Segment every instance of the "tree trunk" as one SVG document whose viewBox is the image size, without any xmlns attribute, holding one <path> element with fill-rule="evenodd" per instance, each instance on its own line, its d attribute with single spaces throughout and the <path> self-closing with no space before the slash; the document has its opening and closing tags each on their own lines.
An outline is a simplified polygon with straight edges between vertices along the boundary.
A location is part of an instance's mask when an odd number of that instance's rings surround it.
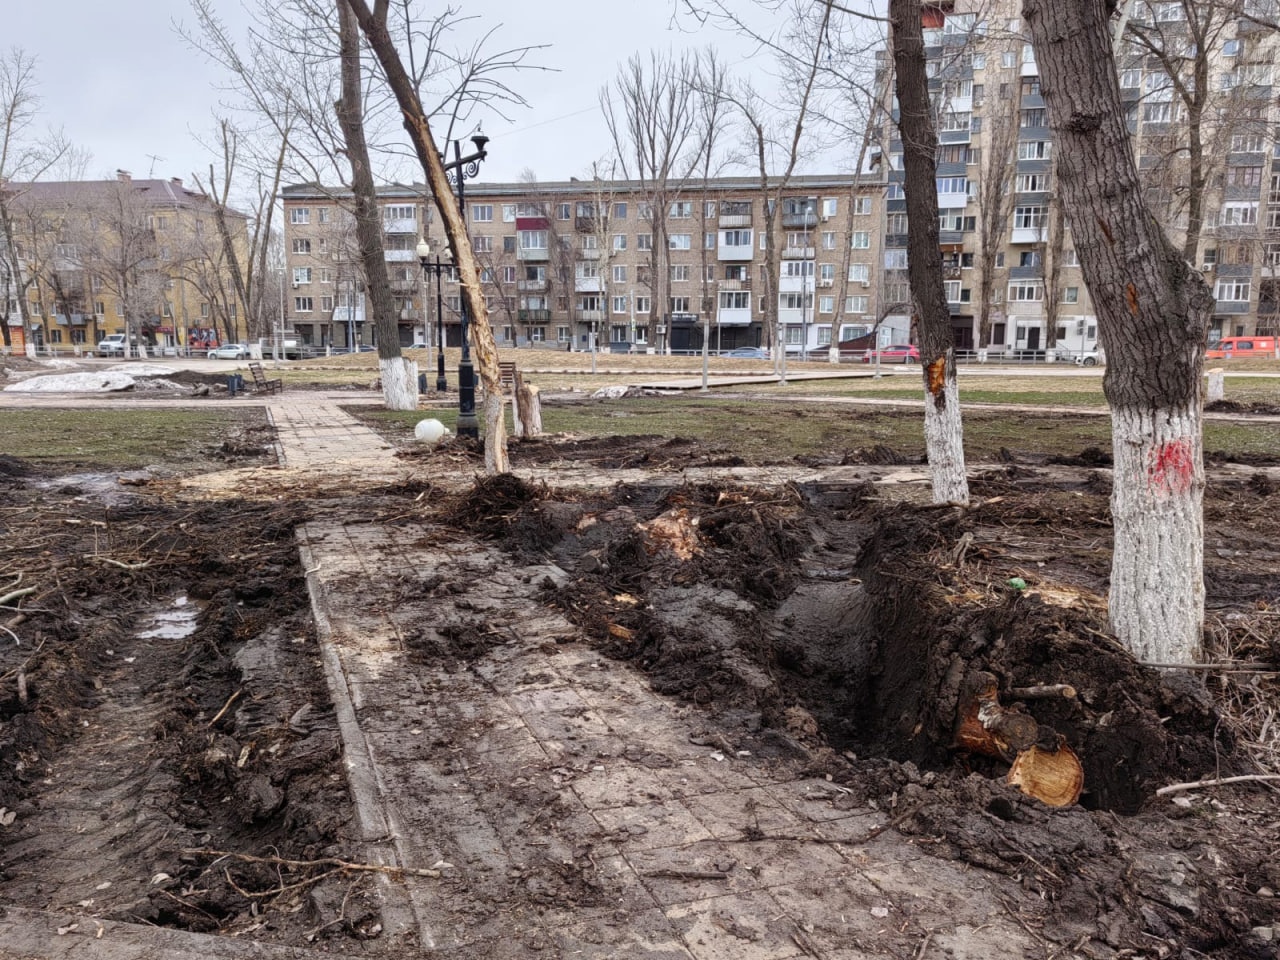
<svg viewBox="0 0 1280 960">
<path fill-rule="evenodd" d="M 372 50 L 377 57 L 404 117 L 404 125 L 410 136 L 436 202 L 461 280 L 461 291 L 469 312 L 469 329 L 484 393 L 486 471 L 490 473 L 506 473 L 509 469 L 497 347 L 489 321 L 477 264 L 467 232 L 464 216 L 452 192 L 441 157 L 412 81 L 405 69 L 386 26 L 387 0 L 378 0 L 373 12 L 363 0 L 339 0 L 339 5 L 353 12 Z"/>
<path fill-rule="evenodd" d="M 539 437 L 542 432 L 542 425 L 539 388 L 535 385 L 525 384 L 522 380 L 518 380 L 516 390 L 516 429 L 519 435 L 528 438 Z"/>
<path fill-rule="evenodd" d="M 416 384 L 410 391 L 403 388 L 407 373 L 400 352 L 396 318 L 383 247 L 381 219 L 363 126 L 359 45 L 359 36 L 351 8 L 342 0 L 338 0 L 342 66 L 342 97 L 336 106 L 346 145 L 346 152 L 351 166 L 356 228 L 361 258 L 378 336 L 378 349 L 385 405 L 392 410 L 417 410 Z"/>
<path fill-rule="evenodd" d="M 1111 49 L 1107 0 L 1063 4 L 1047 0 L 1024 0 L 1024 15 L 1030 28 L 1057 147 L 1058 190 L 1071 224 L 1083 274 L 1097 312 L 1100 338 L 1108 358 L 1103 388 L 1112 410 L 1114 471 L 1112 503 L 1114 546 L 1109 605 L 1112 629 L 1138 659 L 1177 663 L 1192 663 L 1201 650 L 1204 594 L 1202 577 L 1204 480 L 1201 443 L 1203 347 L 1215 302 L 1212 293 L 1169 240 L 1146 206 L 1125 122 Z"/>
<path fill-rule="evenodd" d="M 889 9 L 900 116 L 898 124 L 904 149 L 905 191 L 908 219 L 908 263 L 911 292 L 916 305 L 920 352 L 926 396 L 925 413 L 926 450 L 931 470 L 934 502 L 969 502 L 952 332 L 942 273 L 936 179 L 937 139 L 928 92 L 919 0 L 890 0 Z"/>
</svg>

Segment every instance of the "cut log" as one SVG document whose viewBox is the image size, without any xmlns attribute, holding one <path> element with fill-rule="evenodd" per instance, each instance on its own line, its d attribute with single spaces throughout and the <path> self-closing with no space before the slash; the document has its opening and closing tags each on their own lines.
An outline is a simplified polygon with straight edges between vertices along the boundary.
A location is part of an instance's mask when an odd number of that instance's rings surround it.
<svg viewBox="0 0 1280 960">
<path fill-rule="evenodd" d="M 540 437 L 542 430 L 539 388 L 535 385 L 525 384 L 521 378 L 517 384 L 515 391 L 517 420 L 516 429 L 517 434 L 526 438 Z"/>
<path fill-rule="evenodd" d="M 1033 797 L 1048 805 L 1056 807 L 1068 806 L 1077 802 L 1083 787 L 1084 778 L 1082 765 L 1073 750 L 1060 740 L 1056 749 L 1051 750 L 1035 745 L 1020 753 L 1014 761 L 1007 776 L 1007 782 L 1017 787 L 1025 794 Z"/>
</svg>

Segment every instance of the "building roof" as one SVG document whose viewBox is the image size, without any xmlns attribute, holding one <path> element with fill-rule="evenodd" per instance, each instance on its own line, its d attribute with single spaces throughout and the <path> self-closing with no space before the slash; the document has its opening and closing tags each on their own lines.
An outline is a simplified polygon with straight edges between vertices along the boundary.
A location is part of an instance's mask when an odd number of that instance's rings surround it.
<svg viewBox="0 0 1280 960">
<path fill-rule="evenodd" d="M 122 170 L 115 180 L 100 180 L 8 182 L 0 185 L 0 189 L 28 200 L 36 205 L 65 203 L 106 196 L 127 184 L 145 203 L 158 207 L 186 209 L 212 209 L 212 201 L 204 192 L 185 187 L 181 178 L 135 180 Z M 247 219 L 245 214 L 228 208 L 227 213 L 232 216 Z"/>
</svg>

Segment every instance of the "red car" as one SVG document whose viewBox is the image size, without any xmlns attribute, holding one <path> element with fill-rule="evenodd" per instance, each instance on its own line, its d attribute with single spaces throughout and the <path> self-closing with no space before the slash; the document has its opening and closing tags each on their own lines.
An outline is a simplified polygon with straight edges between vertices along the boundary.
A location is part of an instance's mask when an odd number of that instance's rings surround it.
<svg viewBox="0 0 1280 960">
<path fill-rule="evenodd" d="M 918 363 L 920 358 L 918 348 L 914 345 L 890 345 L 878 350 L 881 363 Z M 861 360 L 865 363 L 875 362 L 877 351 L 873 349 L 866 352 Z"/>
</svg>

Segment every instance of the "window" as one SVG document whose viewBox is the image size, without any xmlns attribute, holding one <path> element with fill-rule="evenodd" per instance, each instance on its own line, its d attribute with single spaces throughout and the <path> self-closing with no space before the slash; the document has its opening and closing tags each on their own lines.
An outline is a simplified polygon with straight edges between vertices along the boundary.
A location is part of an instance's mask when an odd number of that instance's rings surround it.
<svg viewBox="0 0 1280 960">
<path fill-rule="evenodd" d="M 721 291 L 719 294 L 719 306 L 721 310 L 750 310 L 750 293 L 747 291 Z"/>
<path fill-rule="evenodd" d="M 1008 285 L 1008 302 L 1043 302 L 1043 285 L 1039 282 L 1015 282 Z"/>
<path fill-rule="evenodd" d="M 1078 286 L 1068 286 L 1063 290 L 1062 302 L 1065 304 L 1074 304 L 1078 303 L 1079 294 L 1079 290 Z"/>
<path fill-rule="evenodd" d="M 1001 66 L 1006 69 L 1015 67 L 1017 63 L 1017 56 L 1015 52 L 1009 51 L 1004 51 L 1001 56 Z"/>
<path fill-rule="evenodd" d="M 520 250 L 545 250 L 548 246 L 548 230 L 523 230 L 518 232 L 518 242 Z"/>
<path fill-rule="evenodd" d="M 971 128 L 971 115 L 967 112 L 947 112 L 942 115 L 939 130 L 944 132 L 963 131 L 969 131 Z"/>
<path fill-rule="evenodd" d="M 614 296 L 611 300 L 611 312 L 615 314 L 625 314 L 628 310 L 628 298 L 625 296 Z"/>
<path fill-rule="evenodd" d="M 384 221 L 400 220 L 415 220 L 415 206 L 411 205 L 388 205 L 383 208 L 383 217 Z"/>
<path fill-rule="evenodd" d="M 516 267 L 510 265 L 502 267 L 502 283 L 512 283 L 516 282 L 517 276 L 517 271 Z"/>
<path fill-rule="evenodd" d="M 686 264 L 670 266 L 670 278 L 672 282 L 682 282 L 690 280 L 690 267 Z"/>
<path fill-rule="evenodd" d="M 789 310 L 797 310 L 811 308 L 813 304 L 813 295 L 807 292 L 803 293 L 795 292 L 793 293 L 781 293 L 779 301 L 780 309 Z"/>
<path fill-rule="evenodd" d="M 1025 128 L 1044 127 L 1048 125 L 1047 118 L 1047 110 L 1044 108 L 1023 108 L 1020 114 L 1020 127 Z"/>
<path fill-rule="evenodd" d="M 668 248 L 671 250 L 692 250 L 691 238 L 691 234 L 672 234 L 668 236 Z"/>
<path fill-rule="evenodd" d="M 1168 74 L 1164 71 L 1154 70 L 1146 75 L 1144 82 L 1144 99 L 1150 102 L 1159 101 L 1171 101 L 1173 97 L 1173 87 Z"/>
<path fill-rule="evenodd" d="M 671 219 L 686 219 L 692 217 L 693 202 L 685 201 L 678 201 L 670 204 L 669 215 Z"/>
<path fill-rule="evenodd" d="M 556 209 L 556 219 L 562 221 L 567 221 L 571 219 L 571 205 L 568 203 L 558 203 Z"/>
<path fill-rule="evenodd" d="M 1079 267 L 1078 254 L 1074 248 L 1070 248 L 1063 251 L 1062 256 L 1062 264 L 1067 267 Z"/>
<path fill-rule="evenodd" d="M 870 215 L 872 211 L 872 200 L 868 197 L 862 197 L 854 199 L 853 213 L 860 216 L 865 215 Z"/>
<path fill-rule="evenodd" d="M 627 267 L 624 265 L 614 265 L 612 268 L 612 282 L 617 283 L 625 283 L 627 278 Z"/>
<path fill-rule="evenodd" d="M 1018 174 L 1015 189 L 1016 192 L 1045 192 L 1048 188 L 1048 173 L 1036 173 L 1034 174 Z"/>
<path fill-rule="evenodd" d="M 651 298 L 648 296 L 641 296 L 639 295 L 635 297 L 635 309 L 637 314 L 642 314 L 647 315 L 651 313 Z"/>
<path fill-rule="evenodd" d="M 1231 152 L 1235 153 L 1250 152 L 1262 152 L 1264 148 L 1264 137 L 1259 134 L 1239 134 L 1231 136 Z"/>
<path fill-rule="evenodd" d="M 328 207 L 318 208 L 318 222 L 321 224 L 326 224 L 330 222 L 331 212 Z"/>
<path fill-rule="evenodd" d="M 907 249 L 887 249 L 884 254 L 884 261 L 885 269 L 892 270 L 906 270 L 908 266 L 908 262 Z"/>
<path fill-rule="evenodd" d="M 1223 205 L 1220 215 L 1219 223 L 1223 226 L 1244 226 L 1257 224 L 1258 202 L 1246 202 L 1244 203 L 1227 203 Z"/>
<path fill-rule="evenodd" d="M 846 296 L 845 309 L 846 314 L 866 314 L 869 310 L 869 297 L 865 295 Z"/>
<path fill-rule="evenodd" d="M 300 313 L 310 313 L 313 309 L 313 297 L 306 296 L 306 297 L 294 297 L 295 312 Z"/>
<path fill-rule="evenodd" d="M 1042 266 L 1042 255 L 1040 251 L 1024 251 L 1020 253 L 1019 262 L 1019 266 L 1026 267 L 1037 267 Z"/>
<path fill-rule="evenodd" d="M 309 255 L 311 252 L 311 241 L 308 239 L 294 239 L 292 242 L 292 253 L 299 255 Z"/>
<path fill-rule="evenodd" d="M 327 295 L 320 298 L 320 307 L 321 311 L 327 314 L 331 314 L 334 309 L 334 297 L 331 295 Z"/>
<path fill-rule="evenodd" d="M 1046 209 L 1042 206 L 1021 206 L 1015 207 L 1014 216 L 1014 229 L 1043 229 L 1046 217 Z"/>
<path fill-rule="evenodd" d="M 802 260 L 787 260 L 782 265 L 781 276 L 789 278 L 796 278 L 809 277 L 813 276 L 814 270 L 814 265 L 812 261 Z"/>
<path fill-rule="evenodd" d="M 517 238 L 514 236 L 503 236 L 503 253 L 514 253 L 516 250 L 516 244 Z"/>
<path fill-rule="evenodd" d="M 1141 75 L 1142 71 L 1139 69 L 1127 69 L 1120 72 L 1119 77 L 1121 90 L 1136 90 L 1140 88 L 1141 84 Z"/>
<path fill-rule="evenodd" d="M 716 232 L 704 232 L 704 249 L 713 250 L 716 248 Z"/>
<path fill-rule="evenodd" d="M 848 273 L 848 280 L 852 282 L 869 282 L 870 276 L 870 265 L 863 263 L 850 263 Z"/>
<path fill-rule="evenodd" d="M 624 234 L 614 234 L 612 238 L 612 250 L 616 252 L 625 251 L 627 247 L 627 236 Z"/>
<path fill-rule="evenodd" d="M 870 233 L 865 231 L 855 231 L 851 236 L 851 249 L 870 249 Z"/>
<path fill-rule="evenodd" d="M 295 267 L 293 270 L 293 282 L 295 285 L 300 284 L 308 284 L 311 282 L 312 272 L 310 267 Z"/>
<path fill-rule="evenodd" d="M 1170 123 L 1181 119 L 1181 105 L 1167 102 L 1144 103 L 1142 117 L 1144 123 Z"/>
<path fill-rule="evenodd" d="M 945 281 L 944 286 L 947 303 L 959 303 L 961 292 L 961 281 L 957 280 L 953 281 Z"/>
<path fill-rule="evenodd" d="M 492 204 L 472 204 L 472 222 L 492 222 L 494 215 L 494 209 Z"/>
<path fill-rule="evenodd" d="M 1227 186 L 1255 188 L 1261 186 L 1262 182 L 1263 167 L 1259 165 L 1251 165 L 1247 166 L 1228 166 L 1227 171 Z"/>
<path fill-rule="evenodd" d="M 821 296 L 818 301 L 820 314 L 834 314 L 834 308 L 835 298 L 831 296 Z"/>
<path fill-rule="evenodd" d="M 936 180 L 937 190 L 939 194 L 947 193 L 956 194 L 965 194 L 968 190 L 967 178 L 963 177 L 943 177 Z"/>
<path fill-rule="evenodd" d="M 721 231 L 722 245 L 726 247 L 750 247 L 752 240 L 752 231 L 749 229 L 741 230 L 727 230 Z"/>
<path fill-rule="evenodd" d="M 305 207 L 293 207 L 290 212 L 290 220 L 291 224 L 300 225 L 305 225 L 310 223 L 310 209 Z"/>
<path fill-rule="evenodd" d="M 613 218 L 621 220 L 625 220 L 627 216 L 627 203 L 623 202 L 618 202 L 613 204 Z"/>
<path fill-rule="evenodd" d="M 807 231 L 803 232 L 789 232 L 786 236 L 786 248 L 794 250 L 805 250 L 811 248 L 811 235 Z"/>
<path fill-rule="evenodd" d="M 670 313 L 688 313 L 690 310 L 690 297 L 672 297 L 669 299 Z"/>
<path fill-rule="evenodd" d="M 833 285 L 835 276 L 835 264 L 821 264 L 819 267 L 819 278 L 825 286 Z"/>
<path fill-rule="evenodd" d="M 1215 290 L 1216 299 L 1221 302 L 1249 302 L 1251 294 L 1251 281 L 1246 278 L 1223 278 L 1218 280 Z"/>
<path fill-rule="evenodd" d="M 838 211 L 838 198 L 823 198 L 821 201 L 821 210 L 823 218 L 828 218 L 836 216 Z"/>
<path fill-rule="evenodd" d="M 492 252 L 492 242 L 493 238 L 490 236 L 477 236 L 472 239 L 473 248 L 476 253 L 488 253 Z"/>
</svg>

